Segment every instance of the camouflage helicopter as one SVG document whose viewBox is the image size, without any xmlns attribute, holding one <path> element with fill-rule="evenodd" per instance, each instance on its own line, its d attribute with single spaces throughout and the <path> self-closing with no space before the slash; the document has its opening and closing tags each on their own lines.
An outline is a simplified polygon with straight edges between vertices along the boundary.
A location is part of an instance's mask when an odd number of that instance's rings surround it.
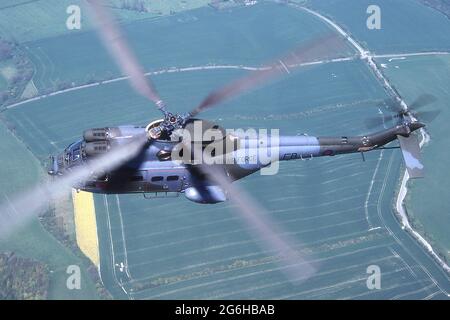
<svg viewBox="0 0 450 320">
<path fill-rule="evenodd" d="M 293 278 L 306 277 L 314 272 L 314 268 L 305 262 L 280 234 L 259 205 L 233 182 L 281 161 L 309 159 L 319 157 L 353 153 L 363 153 L 392 147 L 385 146 L 395 140 L 399 140 L 407 170 L 412 178 L 424 176 L 418 140 L 415 132 L 426 125 L 417 119 L 426 115 L 414 110 L 430 103 L 434 99 L 427 95 L 422 96 L 407 109 L 395 98 L 387 104 L 396 114 L 381 119 L 384 123 L 388 120 L 396 120 L 396 124 L 380 131 L 359 136 L 316 137 L 312 136 L 241 136 L 230 133 L 213 122 L 197 118 L 200 113 L 208 109 L 284 74 L 293 66 L 317 64 L 319 59 L 334 59 L 322 52 L 344 45 L 345 39 L 335 35 L 311 41 L 276 62 L 251 73 L 211 93 L 193 110 L 182 115 L 170 112 L 152 84 L 143 72 L 114 19 L 100 0 L 90 0 L 89 4 L 101 39 L 135 91 L 154 103 L 164 116 L 144 126 L 127 125 L 89 129 L 85 130 L 81 139 L 69 145 L 61 154 L 51 157 L 48 173 L 56 178 L 43 186 L 39 186 L 13 201 L 16 212 L 35 213 L 53 198 L 61 196 L 69 188 L 103 194 L 117 194 L 140 193 L 147 197 L 164 197 L 181 194 L 193 202 L 205 204 L 216 204 L 230 199 L 235 203 L 242 216 L 269 248 L 282 254 L 289 266 L 303 265 L 302 269 L 288 268 L 288 273 L 294 273 Z M 375 125 L 381 120 L 377 118 L 371 123 Z M 200 154 L 200 159 L 209 161 L 198 161 L 196 155 Z"/>
<path fill-rule="evenodd" d="M 317 137 L 309 136 L 279 136 L 275 144 L 271 136 L 266 138 L 272 142 L 263 143 L 263 137 L 244 138 L 226 133 L 224 129 L 210 121 L 194 118 L 201 112 L 284 73 L 289 66 L 307 63 L 325 51 L 342 45 L 342 39 L 336 36 L 328 36 L 308 43 L 274 64 L 246 76 L 208 95 L 197 108 L 185 114 L 176 114 L 169 111 L 151 83 L 144 75 L 135 57 L 127 45 L 125 39 L 107 11 L 98 2 L 92 1 L 92 6 L 103 42 L 124 73 L 129 76 L 130 83 L 136 91 L 155 103 L 156 107 L 162 112 L 164 118 L 155 120 L 145 127 L 137 126 L 123 126 L 88 129 L 84 131 L 83 138 L 71 144 L 59 155 L 51 157 L 51 167 L 48 172 L 52 175 L 63 175 L 78 166 L 83 166 L 91 160 L 139 137 L 147 137 L 141 148 L 134 156 L 114 170 L 97 172 L 88 179 L 76 184 L 77 189 L 98 193 L 114 194 L 129 193 L 141 193 L 148 196 L 165 196 L 182 193 L 191 201 L 208 204 L 222 202 L 227 199 L 226 190 L 205 174 L 205 165 L 195 165 L 174 159 L 174 150 L 178 148 L 182 139 L 179 130 L 183 130 L 198 137 L 189 143 L 189 148 L 198 145 L 201 150 L 209 149 L 217 159 L 216 152 L 230 156 L 234 161 L 214 165 L 214 170 L 219 171 L 231 182 L 245 177 L 277 161 L 304 159 L 350 153 L 362 153 L 383 148 L 386 144 L 399 139 L 406 165 L 411 178 L 422 176 L 423 166 L 420 161 L 418 139 L 412 133 L 424 126 L 411 111 L 403 109 L 399 103 L 390 103 L 391 108 L 398 112 L 392 119 L 398 119 L 397 125 L 378 132 L 360 136 Z M 254 153 L 253 161 L 249 161 L 249 152 L 264 149 L 270 156 L 269 161 L 262 161 L 259 154 Z M 412 104 L 415 108 L 428 104 L 432 97 L 422 96 L 417 102 Z M 204 139 L 205 132 L 209 132 L 212 139 Z M 200 128 L 200 135 L 194 132 L 194 128 Z M 186 138 L 182 146 L 187 147 Z M 224 152 L 222 146 L 228 146 Z"/>
</svg>

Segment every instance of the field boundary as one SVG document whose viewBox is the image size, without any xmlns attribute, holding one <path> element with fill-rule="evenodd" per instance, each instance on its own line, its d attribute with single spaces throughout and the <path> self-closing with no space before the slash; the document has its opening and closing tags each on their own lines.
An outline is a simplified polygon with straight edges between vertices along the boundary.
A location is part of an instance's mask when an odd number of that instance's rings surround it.
<svg viewBox="0 0 450 320">
<path fill-rule="evenodd" d="M 174 67 L 162 69 L 145 73 L 146 76 L 151 76 L 174 73 L 195 71 L 216 70 L 218 69 L 225 70 L 263 71 L 268 69 L 268 67 L 262 67 L 238 65 L 216 65 L 212 64 L 210 65 L 184 67 Z M 81 85 L 65 89 L 55 91 L 45 94 L 40 95 L 11 104 L 4 106 L 0 111 L 1 112 L 35 101 L 70 92 L 121 81 L 128 80 L 129 77 L 125 76 L 121 76 L 115 78 Z M 397 53 L 377 55 L 370 55 L 370 58 L 399 58 L 411 56 L 445 55 L 450 55 L 450 52 L 442 51 L 436 51 L 428 52 L 403 53 Z M 302 63 L 293 65 L 288 65 L 289 68 L 298 68 L 308 66 L 356 60 L 359 57 L 351 56 L 346 57 Z M 359 47 L 361 49 L 360 54 L 362 53 L 367 54 L 368 52 Z M 367 56 L 360 56 L 361 59 L 367 58 Z"/>
<path fill-rule="evenodd" d="M 209 65 L 196 66 L 184 67 L 174 67 L 162 69 L 155 71 L 146 72 L 144 76 L 152 76 L 164 74 L 198 71 L 213 70 L 234 70 L 257 71 L 262 71 L 270 69 L 270 67 L 262 67 L 238 65 L 216 65 L 213 64 Z M 36 101 L 50 97 L 70 92 L 107 84 L 130 79 L 126 76 L 121 76 L 115 78 L 72 87 L 67 89 L 59 90 L 14 103 L 3 107 L 0 111 L 1 112 L 17 107 L 21 105 Z M 316 65 L 339 62 L 355 60 L 354 56 L 325 60 L 316 61 L 297 64 L 287 66 L 290 68 L 298 68 L 308 66 Z"/>
<path fill-rule="evenodd" d="M 377 57 L 388 58 L 400 58 L 403 56 L 419 56 L 428 54 L 435 55 L 450 54 L 450 52 L 441 51 L 401 54 L 394 54 L 372 55 L 369 50 L 365 49 L 354 39 L 335 22 L 315 11 L 292 2 L 287 2 L 292 6 L 301 10 L 303 10 L 317 17 L 334 28 L 339 33 L 349 41 L 359 53 L 361 60 L 365 60 L 368 66 L 374 73 L 377 78 L 381 81 L 386 92 L 396 98 L 404 109 L 407 110 L 408 106 L 401 96 L 399 94 L 393 87 L 373 59 Z M 409 220 L 404 211 L 403 202 L 407 192 L 407 183 L 409 180 L 409 176 L 405 170 L 400 190 L 397 196 L 396 207 L 396 211 L 402 218 L 397 220 L 404 230 L 408 231 L 419 244 L 425 247 L 426 250 L 429 254 L 440 266 L 448 275 L 450 272 L 450 268 L 435 252 L 435 251 L 431 245 L 418 231 L 411 227 Z M 427 132 L 422 128 L 420 130 L 422 138 L 420 145 L 421 149 L 429 138 Z M 450 294 L 444 291 L 448 297 Z M 436 281 L 429 275 L 434 282 Z"/>
</svg>

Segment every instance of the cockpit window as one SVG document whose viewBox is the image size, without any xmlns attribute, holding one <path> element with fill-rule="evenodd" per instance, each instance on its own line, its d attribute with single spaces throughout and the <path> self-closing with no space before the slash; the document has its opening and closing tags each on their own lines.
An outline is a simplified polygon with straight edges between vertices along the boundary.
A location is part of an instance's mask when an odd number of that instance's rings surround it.
<svg viewBox="0 0 450 320">
<path fill-rule="evenodd" d="M 80 149 L 78 148 L 76 149 L 74 149 L 72 155 L 72 160 L 75 161 L 79 159 L 80 157 Z"/>
</svg>

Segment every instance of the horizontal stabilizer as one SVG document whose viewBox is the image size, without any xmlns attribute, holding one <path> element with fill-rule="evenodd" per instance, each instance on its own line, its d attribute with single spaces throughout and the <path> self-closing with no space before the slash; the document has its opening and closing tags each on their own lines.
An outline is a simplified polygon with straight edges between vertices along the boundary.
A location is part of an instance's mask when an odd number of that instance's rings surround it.
<svg viewBox="0 0 450 320">
<path fill-rule="evenodd" d="M 424 167 L 421 160 L 420 153 L 420 148 L 417 136 L 413 134 L 408 137 L 404 137 L 399 135 L 397 136 L 399 141 L 403 156 L 404 161 L 410 178 L 420 178 L 424 177 Z"/>
</svg>

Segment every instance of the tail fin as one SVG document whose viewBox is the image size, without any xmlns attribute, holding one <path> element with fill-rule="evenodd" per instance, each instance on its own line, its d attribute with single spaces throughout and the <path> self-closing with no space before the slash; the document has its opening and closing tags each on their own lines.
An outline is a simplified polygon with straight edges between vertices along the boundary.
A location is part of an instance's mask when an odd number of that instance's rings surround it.
<svg viewBox="0 0 450 320">
<path fill-rule="evenodd" d="M 408 137 L 404 137 L 400 135 L 397 136 L 398 140 L 399 140 L 402 153 L 405 164 L 410 178 L 424 178 L 424 166 L 422 163 L 420 155 L 420 148 L 418 139 L 415 134 L 412 134 Z"/>
</svg>

